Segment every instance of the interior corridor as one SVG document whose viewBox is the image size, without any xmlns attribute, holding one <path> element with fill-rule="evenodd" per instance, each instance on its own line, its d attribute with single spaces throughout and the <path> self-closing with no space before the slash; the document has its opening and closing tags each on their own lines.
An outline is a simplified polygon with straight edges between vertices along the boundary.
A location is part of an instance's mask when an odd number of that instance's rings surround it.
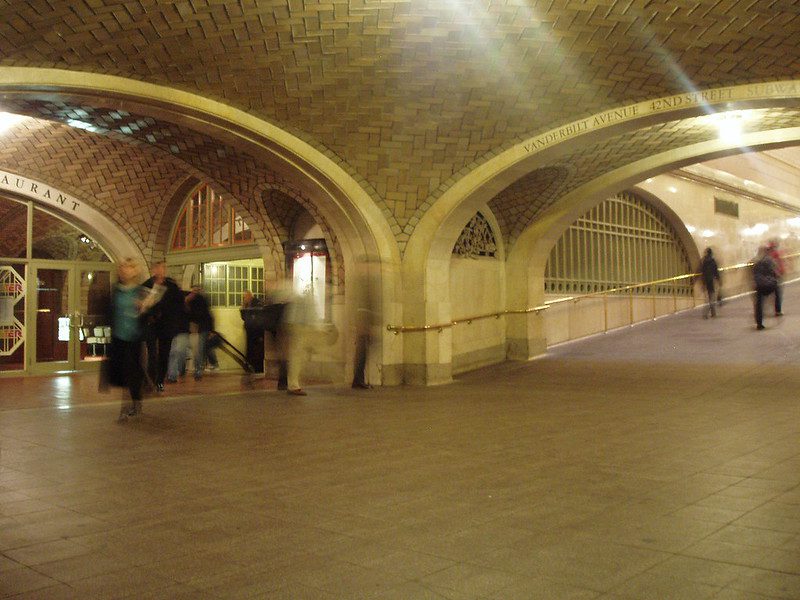
<svg viewBox="0 0 800 600">
<path fill-rule="evenodd" d="M 356 389 L 310 385 L 308 398 L 290 397 L 266 385 L 240 390 L 238 377 L 212 377 L 146 400 L 143 417 L 117 425 L 118 395 L 98 396 L 88 375 L 61 386 L 61 400 L 52 398 L 54 379 L 0 379 L 0 593 L 2 597 L 64 599 L 112 598 L 471 599 L 705 599 L 800 598 L 800 368 L 800 287 L 787 288 L 784 318 L 768 317 L 766 331 L 755 331 L 749 298 L 726 302 L 715 319 L 703 320 L 698 310 L 552 349 L 545 358 L 527 363 L 506 363 L 461 376 L 451 386 Z"/>
</svg>

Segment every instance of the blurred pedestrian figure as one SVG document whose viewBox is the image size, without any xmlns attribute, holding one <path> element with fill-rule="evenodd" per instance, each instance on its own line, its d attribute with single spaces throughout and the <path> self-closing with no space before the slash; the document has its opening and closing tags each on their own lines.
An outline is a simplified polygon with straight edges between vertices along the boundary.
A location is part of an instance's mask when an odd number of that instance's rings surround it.
<svg viewBox="0 0 800 600">
<path fill-rule="evenodd" d="M 311 293 L 304 294 L 292 294 L 284 308 L 280 336 L 283 357 L 286 362 L 287 376 L 287 392 L 291 395 L 306 396 L 307 392 L 300 386 L 300 379 L 308 351 L 308 344 L 313 338 L 314 333 L 318 331 L 318 321 Z"/>
<path fill-rule="evenodd" d="M 715 307 L 720 297 L 721 281 L 719 269 L 711 248 L 707 248 L 701 262 L 699 270 L 701 274 L 702 283 L 706 291 L 708 299 L 708 305 L 703 314 L 703 318 L 707 319 L 709 315 L 713 317 L 717 316 Z"/>
<path fill-rule="evenodd" d="M 208 368 L 209 370 L 214 371 L 219 369 L 219 362 L 216 354 L 216 350 L 222 343 L 222 339 L 216 331 L 211 330 L 207 336 L 205 349 L 206 361 L 204 368 Z"/>
<path fill-rule="evenodd" d="M 201 379 L 206 360 L 206 355 L 210 333 L 214 330 L 214 320 L 210 310 L 210 306 L 201 286 L 195 284 L 186 298 L 190 324 L 190 328 L 196 330 L 197 341 L 193 358 L 193 368 L 195 381 Z M 213 362 L 216 363 L 216 357 Z"/>
<path fill-rule="evenodd" d="M 186 362 L 189 355 L 189 315 L 186 300 L 187 295 L 173 280 L 167 280 L 172 282 L 175 286 L 168 286 L 162 301 L 164 305 L 163 310 L 167 326 L 172 337 L 168 359 L 168 365 L 166 381 L 170 383 L 176 383 L 179 377 L 185 375 L 186 369 Z"/>
<path fill-rule="evenodd" d="M 254 296 L 250 289 L 243 292 L 243 301 L 240 313 L 242 319 L 244 323 L 246 338 L 246 350 L 245 354 L 247 361 L 252 368 L 254 373 L 263 373 L 264 369 L 264 316 L 262 311 L 263 303 L 258 297 Z"/>
<path fill-rule="evenodd" d="M 753 275 L 755 290 L 755 318 L 758 331 L 765 328 L 763 324 L 763 306 L 764 298 L 776 292 L 778 285 L 778 277 L 776 265 L 767 247 L 761 247 L 753 262 Z"/>
<path fill-rule="evenodd" d="M 782 280 L 786 272 L 786 265 L 777 240 L 770 240 L 767 245 L 767 250 L 775 265 L 775 271 L 777 280 L 777 284 L 775 289 L 774 306 L 776 316 L 783 316 L 782 307 Z"/>
<path fill-rule="evenodd" d="M 126 388 L 127 394 L 123 396 L 123 400 L 118 421 L 123 422 L 130 417 L 142 413 L 142 383 L 144 375 L 141 362 L 142 354 L 142 332 L 140 316 L 147 293 L 145 289 L 138 284 L 139 268 L 132 259 L 126 259 L 118 265 L 118 281 L 113 288 L 109 305 L 109 322 L 112 328 L 112 337 L 107 359 L 103 367 L 104 372 L 102 376 L 106 385 Z"/>
<path fill-rule="evenodd" d="M 151 270 L 152 276 L 143 285 L 151 290 L 151 300 L 147 301 L 152 305 L 145 318 L 146 326 L 146 338 L 148 353 L 148 371 L 158 390 L 163 391 L 165 381 L 176 382 L 179 375 L 184 371 L 189 339 L 189 321 L 184 299 L 185 295 L 176 282 L 167 276 L 167 268 L 164 262 L 154 264 Z"/>
<path fill-rule="evenodd" d="M 287 364 L 282 345 L 284 311 L 292 295 L 285 286 L 280 286 L 269 293 L 264 309 L 265 321 L 264 326 L 266 338 L 270 340 L 277 356 L 276 360 L 278 372 L 277 390 L 288 390 Z"/>
<path fill-rule="evenodd" d="M 359 389 L 368 389 L 372 387 L 368 380 L 367 360 L 372 339 L 373 329 L 380 320 L 378 286 L 378 281 L 362 271 L 359 275 L 355 288 L 358 305 L 356 310 L 355 323 L 355 341 L 354 370 L 352 382 L 352 388 Z M 362 265 L 362 269 L 369 269 L 369 263 Z"/>
</svg>

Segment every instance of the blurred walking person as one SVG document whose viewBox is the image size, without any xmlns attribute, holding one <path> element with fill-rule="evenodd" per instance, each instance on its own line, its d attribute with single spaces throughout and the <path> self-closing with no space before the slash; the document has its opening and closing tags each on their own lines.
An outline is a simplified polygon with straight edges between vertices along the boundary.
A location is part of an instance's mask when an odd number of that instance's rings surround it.
<svg viewBox="0 0 800 600">
<path fill-rule="evenodd" d="M 160 262 L 151 265 L 151 277 L 141 285 L 148 290 L 148 300 L 150 307 L 143 316 L 144 334 L 147 351 L 147 373 L 152 383 L 158 391 L 163 391 L 168 365 L 169 352 L 172 337 L 165 325 L 161 300 L 166 290 L 167 282 L 165 263 Z"/>
<path fill-rule="evenodd" d="M 703 318 L 716 317 L 716 305 L 719 301 L 720 295 L 721 281 L 719 269 L 711 248 L 706 248 L 705 253 L 700 265 L 701 280 L 706 292 L 708 300 L 708 305 L 704 311 Z"/>
<path fill-rule="evenodd" d="M 168 277 L 165 262 L 154 264 L 151 271 L 152 275 L 143 285 L 151 290 L 148 302 L 152 304 L 145 318 L 146 326 L 146 338 L 148 353 L 148 373 L 159 391 L 163 391 L 165 381 L 175 383 L 180 375 L 184 373 L 189 340 L 189 320 L 184 293 L 173 279 Z"/>
<path fill-rule="evenodd" d="M 786 271 L 786 265 L 783 254 L 780 250 L 777 240 L 770 240 L 767 245 L 767 251 L 774 263 L 777 283 L 775 290 L 774 304 L 775 312 L 775 316 L 783 316 L 782 307 L 782 281 Z"/>
<path fill-rule="evenodd" d="M 130 417 L 138 415 L 142 412 L 142 385 L 144 374 L 141 361 L 142 355 L 142 331 L 140 318 L 147 292 L 137 281 L 139 277 L 139 268 L 132 259 L 126 259 L 118 266 L 118 282 L 113 288 L 109 306 L 109 321 L 112 326 L 112 337 L 108 357 L 104 366 L 104 383 L 111 386 L 126 388 L 118 420 L 123 423 Z"/>
<path fill-rule="evenodd" d="M 210 306 L 201 286 L 195 285 L 187 296 L 186 300 L 189 316 L 190 328 L 196 329 L 197 341 L 193 358 L 194 380 L 201 380 L 206 361 L 209 336 L 214 329 L 214 320 L 210 310 Z M 215 356 L 212 364 L 217 364 Z"/>
<path fill-rule="evenodd" d="M 240 310 L 240 314 L 244 324 L 246 339 L 246 345 L 245 356 L 254 373 L 263 373 L 265 352 L 264 342 L 265 334 L 263 307 L 263 302 L 249 290 L 245 290 L 243 294 L 243 303 Z"/>
<path fill-rule="evenodd" d="M 379 279 L 370 269 L 376 266 L 366 261 L 357 272 L 357 279 L 355 287 L 355 296 L 357 303 L 355 319 L 355 345 L 353 377 L 351 387 L 355 389 L 371 389 L 372 387 L 369 382 L 367 362 L 373 339 L 374 328 L 381 323 L 379 300 Z"/>
<path fill-rule="evenodd" d="M 777 293 L 778 285 L 778 277 L 776 265 L 767 247 L 761 247 L 754 259 L 752 268 L 755 291 L 754 308 L 755 306 L 755 319 L 758 331 L 765 329 L 763 322 L 763 307 L 764 299 L 771 294 Z"/>
<path fill-rule="evenodd" d="M 287 378 L 287 393 L 291 395 L 306 396 L 307 392 L 301 387 L 300 380 L 309 350 L 308 346 L 317 330 L 318 321 L 311 294 L 291 294 L 283 311 L 283 318 L 279 335 L 283 358 L 286 362 Z"/>
</svg>

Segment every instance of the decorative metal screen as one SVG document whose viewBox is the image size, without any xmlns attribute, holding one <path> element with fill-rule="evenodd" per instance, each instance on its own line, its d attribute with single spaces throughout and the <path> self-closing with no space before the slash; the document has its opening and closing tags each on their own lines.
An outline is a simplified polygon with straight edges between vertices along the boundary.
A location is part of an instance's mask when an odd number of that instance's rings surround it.
<svg viewBox="0 0 800 600">
<path fill-rule="evenodd" d="M 494 257 L 497 249 L 495 238 L 489 223 L 479 211 L 469 222 L 463 230 L 453 249 L 453 253 L 461 257 L 467 257 L 471 258 L 482 257 Z"/>
<path fill-rule="evenodd" d="M 691 272 L 687 253 L 670 224 L 654 207 L 630 193 L 622 193 L 594 207 L 571 225 L 552 249 L 545 271 L 545 293 L 559 294 L 592 293 L 644 282 L 665 279 Z M 689 283 L 681 282 L 637 288 L 633 293 L 667 295 L 690 295 L 691 289 Z"/>
<path fill-rule="evenodd" d="M 23 298 L 25 293 L 25 281 L 17 269 L 10 265 L 2 265 L 0 269 L 0 356 L 10 356 L 23 344 L 25 329 L 23 323 L 18 320 L 16 315 L 17 305 Z"/>
</svg>

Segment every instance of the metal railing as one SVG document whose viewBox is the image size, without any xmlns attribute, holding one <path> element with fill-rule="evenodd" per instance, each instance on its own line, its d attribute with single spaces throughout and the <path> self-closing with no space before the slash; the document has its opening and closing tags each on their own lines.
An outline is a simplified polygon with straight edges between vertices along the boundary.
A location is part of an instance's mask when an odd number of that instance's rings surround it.
<svg viewBox="0 0 800 600">
<path fill-rule="evenodd" d="M 460 324 L 470 324 L 475 321 L 494 318 L 498 319 L 503 316 L 534 313 L 538 314 L 557 305 L 571 302 L 576 303 L 589 299 L 602 299 L 604 306 L 604 324 L 603 331 L 608 331 L 608 297 L 618 298 L 627 291 L 629 304 L 629 325 L 634 324 L 634 300 L 647 298 L 642 295 L 636 295 L 635 291 L 643 288 L 687 281 L 690 285 L 695 278 L 699 277 L 701 273 L 691 273 L 668 278 L 623 286 L 606 290 L 579 295 L 565 297 L 547 301 L 540 305 L 523 309 L 506 310 L 459 318 L 443 323 L 418 326 L 387 325 L 387 330 L 396 334 L 414 332 L 436 331 L 441 332 L 445 329 Z M 753 262 L 745 262 L 720 268 L 720 272 L 729 272 L 751 267 Z M 651 298 L 653 307 L 652 318 L 657 318 L 657 300 L 670 297 L 653 294 Z M 671 314 L 678 312 L 678 296 L 672 293 L 673 305 L 673 310 Z M 782 256 L 786 260 L 800 256 L 800 252 Z M 697 305 L 696 298 L 692 293 L 693 308 Z"/>
</svg>

